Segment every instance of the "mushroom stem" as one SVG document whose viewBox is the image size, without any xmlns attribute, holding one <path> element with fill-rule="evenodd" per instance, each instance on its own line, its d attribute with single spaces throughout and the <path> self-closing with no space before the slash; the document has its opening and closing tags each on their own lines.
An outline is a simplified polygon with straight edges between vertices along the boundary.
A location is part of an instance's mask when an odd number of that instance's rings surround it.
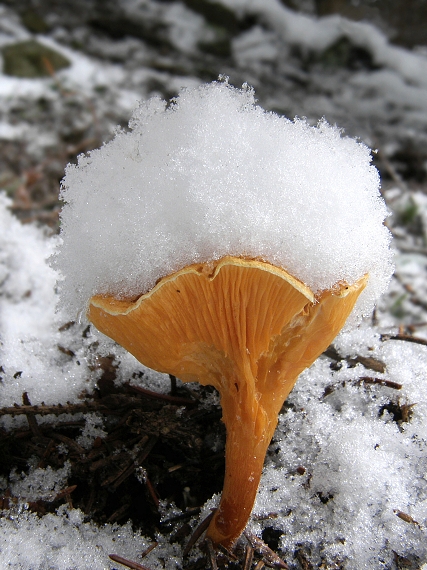
<svg viewBox="0 0 427 570">
<path fill-rule="evenodd" d="M 223 489 L 220 504 L 210 524 L 207 535 L 216 544 L 220 544 L 230 550 L 245 528 L 250 516 L 257 492 L 262 472 L 265 456 L 277 423 L 277 412 L 271 418 L 258 403 L 256 398 L 251 395 L 249 399 L 243 398 L 240 402 L 229 405 L 231 398 L 222 398 L 223 418 L 227 430 L 226 453 L 225 458 L 226 464 Z"/>
</svg>

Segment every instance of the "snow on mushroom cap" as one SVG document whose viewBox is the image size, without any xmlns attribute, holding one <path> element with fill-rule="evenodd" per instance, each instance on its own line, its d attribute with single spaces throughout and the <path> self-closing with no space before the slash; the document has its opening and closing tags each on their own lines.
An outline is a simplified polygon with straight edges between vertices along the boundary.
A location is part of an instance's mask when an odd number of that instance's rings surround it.
<svg viewBox="0 0 427 570">
<path fill-rule="evenodd" d="M 141 104 L 130 121 L 130 132 L 119 132 L 111 142 L 79 159 L 78 165 L 68 165 L 61 196 L 65 203 L 61 216 L 63 242 L 55 262 L 65 279 L 62 285 L 64 302 L 73 311 L 83 310 L 93 294 L 107 293 L 122 297 L 133 297 L 148 291 L 158 279 L 191 263 L 207 261 L 229 255 L 261 258 L 283 268 L 304 282 L 315 292 L 328 288 L 342 280 L 352 283 L 367 272 L 371 277 L 359 304 L 359 312 L 368 312 L 387 285 L 392 271 L 389 232 L 383 224 L 387 211 L 379 192 L 379 178 L 366 145 L 342 136 L 340 130 L 322 121 L 314 128 L 298 118 L 292 121 L 256 106 L 253 90 L 245 86 L 238 90 L 225 82 L 216 82 L 184 91 L 168 105 L 158 97 Z"/>
</svg>

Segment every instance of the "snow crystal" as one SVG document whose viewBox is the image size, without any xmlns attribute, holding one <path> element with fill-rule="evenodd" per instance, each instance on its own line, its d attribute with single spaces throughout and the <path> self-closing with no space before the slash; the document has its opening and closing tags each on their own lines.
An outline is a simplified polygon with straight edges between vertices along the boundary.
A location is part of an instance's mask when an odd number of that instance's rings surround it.
<svg viewBox="0 0 427 570">
<path fill-rule="evenodd" d="M 66 461 L 64 467 L 55 471 L 49 465 L 46 469 L 40 468 L 31 469 L 29 475 L 11 472 L 10 479 L 12 483 L 11 488 L 12 496 L 19 497 L 21 501 L 52 500 L 67 484 L 67 479 L 70 474 L 70 464 Z"/>
<path fill-rule="evenodd" d="M 104 438 L 107 434 L 103 429 L 103 418 L 95 413 L 89 413 L 85 415 L 85 426 L 80 436 L 76 439 L 77 443 L 85 449 L 90 449 L 93 445 L 95 438 Z"/>
<path fill-rule="evenodd" d="M 322 121 L 314 128 L 298 118 L 292 121 L 256 106 L 253 90 L 245 86 L 241 89 L 234 88 L 224 81 L 185 90 L 168 105 L 157 97 L 139 106 L 130 123 L 131 132 L 119 132 L 111 143 L 80 158 L 78 166 L 68 166 L 62 189 L 62 234 L 63 242 L 56 264 L 65 277 L 64 296 L 72 311 L 82 310 L 92 295 L 106 292 L 122 297 L 139 295 L 150 289 L 158 279 L 191 263 L 207 261 L 229 255 L 262 258 L 289 271 L 315 291 L 331 287 L 339 281 L 352 283 L 366 273 L 370 275 L 368 286 L 362 297 L 360 310 L 367 312 L 388 283 L 392 268 L 389 246 L 390 234 L 382 223 L 388 212 L 379 194 L 379 178 L 367 147 L 354 140 L 342 137 L 339 129 Z"/>
</svg>

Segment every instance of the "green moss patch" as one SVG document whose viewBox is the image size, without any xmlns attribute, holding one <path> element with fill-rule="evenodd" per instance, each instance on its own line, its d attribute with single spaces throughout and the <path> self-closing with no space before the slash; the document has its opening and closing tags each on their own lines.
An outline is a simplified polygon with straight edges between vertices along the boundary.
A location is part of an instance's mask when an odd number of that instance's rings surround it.
<svg viewBox="0 0 427 570">
<path fill-rule="evenodd" d="M 61 54 L 50 48 L 34 40 L 29 40 L 6 46 L 3 48 L 2 53 L 4 61 L 4 73 L 11 76 L 30 78 L 48 77 L 54 72 L 70 66 L 70 61 Z"/>
</svg>

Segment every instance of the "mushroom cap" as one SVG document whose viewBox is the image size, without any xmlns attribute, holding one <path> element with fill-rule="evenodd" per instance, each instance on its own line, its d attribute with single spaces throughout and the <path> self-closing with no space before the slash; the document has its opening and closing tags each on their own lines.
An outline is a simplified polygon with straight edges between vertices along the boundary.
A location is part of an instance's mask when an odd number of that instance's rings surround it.
<svg viewBox="0 0 427 570">
<path fill-rule="evenodd" d="M 248 365 L 253 378 L 259 382 L 275 379 L 275 383 L 288 380 L 291 363 L 279 353 L 292 351 L 292 364 L 296 364 L 295 337 L 301 338 L 302 325 L 306 323 L 308 314 L 328 297 L 336 300 L 333 311 L 322 311 L 324 321 L 311 329 L 312 340 L 307 338 L 298 357 L 300 372 L 324 350 L 318 343 L 324 329 L 328 331 L 327 337 L 335 336 L 343 325 L 354 304 L 354 295 L 360 293 L 368 278 L 363 278 L 351 287 L 345 284 L 338 285 L 333 289 L 316 296 L 307 286 L 283 269 L 263 261 L 227 256 L 217 261 L 190 265 L 160 280 L 153 289 L 135 300 L 120 300 L 113 296 L 97 295 L 91 298 L 87 315 L 90 321 L 102 332 L 114 339 L 145 365 L 159 371 L 175 375 L 183 381 L 197 381 L 203 384 L 212 384 L 221 390 L 226 369 L 228 377 L 232 371 L 240 378 L 245 377 Z M 272 361 L 280 359 L 280 369 L 271 370 Z"/>
</svg>

